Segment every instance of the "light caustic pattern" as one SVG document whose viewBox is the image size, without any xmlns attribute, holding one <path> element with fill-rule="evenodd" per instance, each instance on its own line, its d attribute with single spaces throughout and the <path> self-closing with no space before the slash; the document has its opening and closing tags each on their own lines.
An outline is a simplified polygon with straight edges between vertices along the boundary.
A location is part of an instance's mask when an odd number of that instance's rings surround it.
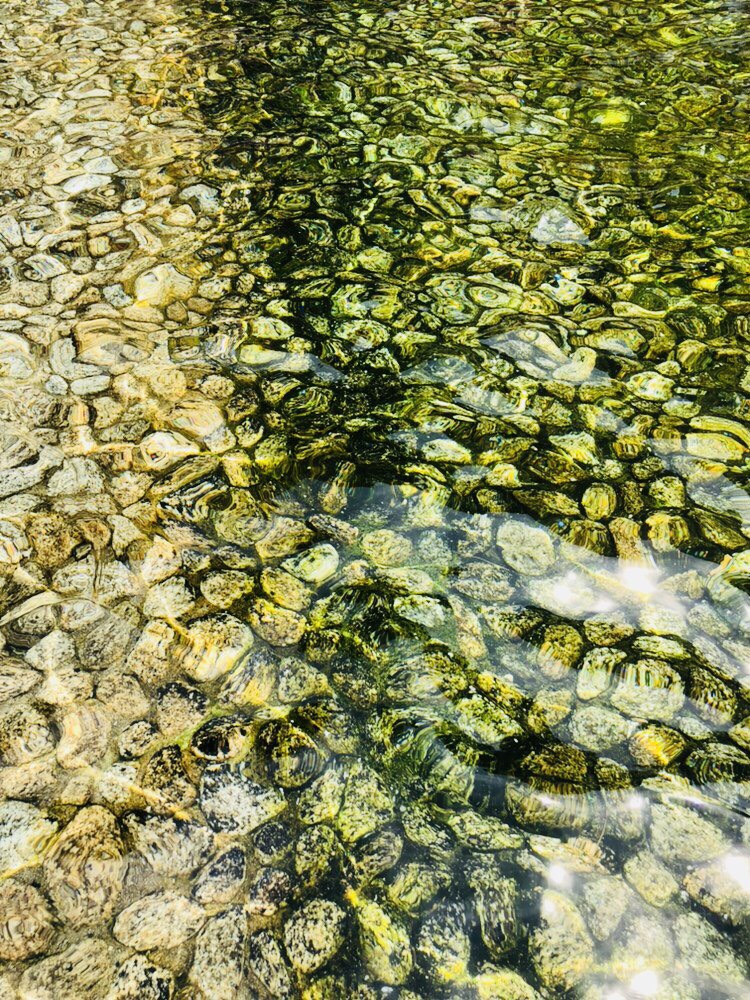
<svg viewBox="0 0 750 1000">
<path fill-rule="evenodd" d="M 747 961 L 750 912 L 750 502 L 746 485 L 750 447 L 750 211 L 747 180 L 748 16 L 742 3 L 279 4 L 207 1 L 144 11 L 143 2 L 15 4 L 4 44 L 0 320 L 0 534 L 4 585 L 0 594 L 0 994 L 25 998 L 249 998 L 449 1000 L 722 1000 L 750 997 Z"/>
</svg>

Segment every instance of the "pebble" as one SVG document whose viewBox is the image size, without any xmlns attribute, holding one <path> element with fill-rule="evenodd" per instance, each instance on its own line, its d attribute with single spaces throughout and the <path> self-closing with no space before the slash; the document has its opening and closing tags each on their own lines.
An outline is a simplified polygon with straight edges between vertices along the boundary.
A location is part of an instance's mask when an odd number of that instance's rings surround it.
<svg viewBox="0 0 750 1000">
<path fill-rule="evenodd" d="M 641 851 L 631 856 L 626 862 L 623 869 L 625 877 L 631 886 L 651 905 L 657 907 L 665 907 L 679 890 L 679 883 L 666 866 L 660 863 L 654 855 L 647 851 Z"/>
<path fill-rule="evenodd" d="M 111 988 L 107 995 L 107 1000 L 169 1000 L 174 991 L 174 978 L 170 970 L 153 963 L 143 955 L 135 954 L 120 964 Z"/>
<path fill-rule="evenodd" d="M 60 917 L 74 927 L 105 925 L 115 911 L 123 887 L 126 863 L 124 846 L 114 816 L 107 810 L 99 806 L 91 806 L 81 810 L 62 831 L 45 858 L 43 867 L 47 889 Z"/>
<path fill-rule="evenodd" d="M 150 305 L 160 307 L 167 306 L 173 302 L 188 299 L 192 293 L 194 285 L 190 278 L 182 274 L 172 264 L 160 264 L 151 270 L 139 275 L 134 284 L 134 294 L 137 301 Z"/>
<path fill-rule="evenodd" d="M 199 931 L 205 920 L 204 910 L 188 898 L 175 891 L 163 890 L 143 897 L 132 903 L 119 913 L 115 921 L 113 932 L 115 938 L 127 947 L 140 951 L 175 948 L 192 938 Z"/>
<path fill-rule="evenodd" d="M 189 976 L 191 982 L 200 989 L 202 995 L 213 1000 L 233 1000 L 244 993 L 245 985 L 244 975 L 246 936 L 246 919 L 241 906 L 233 906 L 208 919 L 196 938 L 194 956 Z"/>
<path fill-rule="evenodd" d="M 10 872 L 39 863 L 46 847 L 56 832 L 57 824 L 49 819 L 33 804 L 20 801 L 7 800 L 0 803 L 0 870 Z"/>
<path fill-rule="evenodd" d="M 47 902 L 39 890 L 32 885 L 27 885 L 13 878 L 7 878 L 0 885 L 0 958 L 4 961 L 16 961 L 23 960 L 47 951 L 52 942 L 55 932 L 53 915 Z"/>
<path fill-rule="evenodd" d="M 496 541 L 505 561 L 510 567 L 523 575 L 538 576 L 547 572 L 554 562 L 554 548 L 549 535 L 541 529 L 532 527 L 524 522 L 511 520 L 501 524 L 497 531 Z"/>
<path fill-rule="evenodd" d="M 197 901 L 203 905 L 228 903 L 233 901 L 241 891 L 247 872 L 247 859 L 241 847 L 233 846 L 223 851 L 209 862 L 197 875 L 194 882 L 193 893 Z M 269 829 L 269 824 L 260 829 Z"/>
<path fill-rule="evenodd" d="M 248 945 L 248 967 L 252 974 L 271 996 L 285 1000 L 294 996 L 292 973 L 282 951 L 280 942 L 274 934 L 267 930 L 261 930 L 249 936 Z"/>
<path fill-rule="evenodd" d="M 259 785 L 241 770 L 233 771 L 223 766 L 213 766 L 205 769 L 200 787 L 200 805 L 209 823 L 214 830 L 241 836 L 248 834 L 264 823 L 283 812 L 286 807 L 285 795 L 280 790 Z"/>
<path fill-rule="evenodd" d="M 537 974 L 544 985 L 551 990 L 574 990 L 593 968 L 594 956 L 593 945 L 584 921 L 575 904 L 563 894 L 552 890 L 545 890 L 541 900 L 541 926 L 532 936 L 532 960 Z"/>
<path fill-rule="evenodd" d="M 98 937 L 88 937 L 49 957 L 35 962 L 24 971 L 20 981 L 20 997 L 32 997 L 36 1000 L 79 1000 L 84 996 L 97 1000 L 105 997 L 114 979 L 117 948 Z"/>
<path fill-rule="evenodd" d="M 123 824 L 133 848 L 157 874 L 170 877 L 186 876 L 198 869 L 208 858 L 213 847 L 213 836 L 202 824 L 168 816 L 158 816 L 137 812 L 124 817 Z M 196 898 L 202 901 L 196 893 Z"/>
<path fill-rule="evenodd" d="M 323 899 L 314 899 L 288 918 L 284 928 L 284 943 L 289 959 L 294 967 L 304 973 L 310 973 L 322 967 L 336 954 L 344 940 L 345 913 L 341 908 L 331 901 Z"/>
<path fill-rule="evenodd" d="M 705 818 L 696 811 L 685 806 L 670 804 L 656 804 L 652 807 L 650 836 L 652 849 L 657 856 L 668 862 L 698 862 L 714 858 L 725 851 L 728 845 L 726 839 L 722 833 L 709 819 Z"/>
<path fill-rule="evenodd" d="M 53 299 L 57 302 L 63 304 L 67 303 L 79 295 L 85 286 L 85 280 L 79 275 L 67 273 L 53 278 L 51 282 L 51 290 Z"/>
</svg>

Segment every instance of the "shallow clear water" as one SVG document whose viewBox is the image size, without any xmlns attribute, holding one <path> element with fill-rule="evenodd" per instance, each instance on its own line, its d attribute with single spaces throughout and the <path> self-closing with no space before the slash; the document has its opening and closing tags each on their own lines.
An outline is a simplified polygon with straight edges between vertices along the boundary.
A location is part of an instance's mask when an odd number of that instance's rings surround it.
<svg viewBox="0 0 750 1000">
<path fill-rule="evenodd" d="M 33 343 L 28 369 L 6 362 L 5 470 L 40 462 L 39 478 L 5 492 L 6 588 L 0 609 L 5 687 L 0 816 L 0 953 L 8 996 L 229 997 L 658 1000 L 747 998 L 750 900 L 750 499 L 746 490 L 750 441 L 750 214 L 747 154 L 750 19 L 743 4 L 214 3 L 207 0 L 153 16 L 116 89 L 142 125 L 114 153 L 119 217 L 108 218 L 107 165 L 87 166 L 91 189 L 57 166 L 42 194 L 62 185 L 65 224 L 85 230 L 86 250 L 67 232 L 50 250 L 83 281 L 57 312 L 11 283 L 1 303 L 10 335 Z M 56 438 L 25 396 L 50 364 L 41 398 L 65 400 L 64 430 Z M 29 220 L 35 183 L 24 176 L 5 201 Z M 38 434 L 28 455 L 11 436 L 22 412 Z M 10 258 L 18 254 L 9 222 L 0 231 Z M 42 136 L 39 157 L 56 148 L 54 135 Z"/>
</svg>

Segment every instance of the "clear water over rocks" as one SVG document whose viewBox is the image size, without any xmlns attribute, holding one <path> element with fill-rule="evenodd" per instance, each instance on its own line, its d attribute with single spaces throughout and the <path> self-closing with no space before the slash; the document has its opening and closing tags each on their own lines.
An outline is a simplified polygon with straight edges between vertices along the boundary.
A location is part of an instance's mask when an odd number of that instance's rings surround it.
<svg viewBox="0 0 750 1000">
<path fill-rule="evenodd" d="M 378 3 L 6 0 L 0 77 L 4 125 L 0 145 L 0 999 L 229 1000 L 236 997 L 308 1000 L 736 1000 L 750 997 L 750 495 L 750 212 L 747 159 L 750 18 L 743 3 Z"/>
</svg>

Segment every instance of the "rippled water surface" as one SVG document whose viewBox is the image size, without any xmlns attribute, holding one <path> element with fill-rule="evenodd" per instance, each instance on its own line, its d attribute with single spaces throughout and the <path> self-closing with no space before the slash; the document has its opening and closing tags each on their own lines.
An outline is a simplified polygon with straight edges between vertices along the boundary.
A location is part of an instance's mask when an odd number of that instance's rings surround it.
<svg viewBox="0 0 750 1000">
<path fill-rule="evenodd" d="M 725 1000 L 750 997 L 750 495 L 750 237 L 748 13 L 744 3 L 374 3 L 212 2 L 146 10 L 137 2 L 11 3 L 1 87 L 10 125 L 1 139 L 0 246 L 0 534 L 2 541 L 0 692 L 0 997 L 399 1000 Z"/>
</svg>

